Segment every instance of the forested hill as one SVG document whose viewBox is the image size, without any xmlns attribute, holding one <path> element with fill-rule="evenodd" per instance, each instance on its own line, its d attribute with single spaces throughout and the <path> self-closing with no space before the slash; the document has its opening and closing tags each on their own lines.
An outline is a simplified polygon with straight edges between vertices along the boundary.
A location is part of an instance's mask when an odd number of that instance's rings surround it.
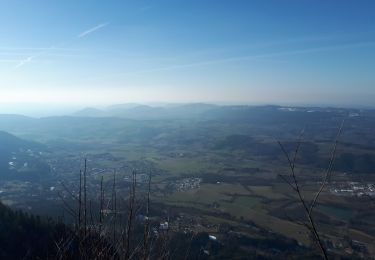
<svg viewBox="0 0 375 260">
<path fill-rule="evenodd" d="M 39 217 L 32 216 L 20 211 L 14 211 L 4 205 L 0 201 L 0 259 L 48 259 L 56 255 L 56 250 L 55 241 L 59 238 L 63 237 L 66 232 L 65 226 L 61 224 L 56 224 L 47 220 L 43 220 Z"/>
</svg>

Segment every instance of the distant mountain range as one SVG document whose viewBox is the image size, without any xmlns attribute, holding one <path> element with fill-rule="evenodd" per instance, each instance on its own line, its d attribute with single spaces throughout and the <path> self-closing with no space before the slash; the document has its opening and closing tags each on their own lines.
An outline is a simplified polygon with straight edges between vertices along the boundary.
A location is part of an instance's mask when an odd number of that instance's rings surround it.
<svg viewBox="0 0 375 260">
<path fill-rule="evenodd" d="M 73 116 L 80 117 L 115 117 L 133 119 L 189 119 L 201 117 L 206 119 L 221 118 L 229 116 L 233 117 L 243 116 L 247 117 L 255 112 L 259 115 L 266 113 L 271 113 L 275 116 L 275 112 L 281 114 L 285 114 L 285 112 L 307 113 L 320 113 L 325 112 L 346 113 L 354 115 L 358 114 L 360 110 L 356 109 L 325 108 L 315 107 L 292 107 L 270 106 L 248 106 L 244 105 L 228 106 L 223 106 L 201 103 L 196 103 L 176 105 L 156 106 L 152 106 L 130 103 L 111 106 L 101 109 L 91 107 L 85 108 L 73 114 Z"/>
<path fill-rule="evenodd" d="M 208 111 L 213 110 L 220 106 L 210 104 L 196 103 L 180 105 L 156 106 L 151 106 L 131 103 L 129 104 L 122 104 L 110 106 L 103 109 L 92 108 L 92 107 L 85 108 L 73 114 L 73 116 L 86 117 L 118 117 L 134 119 L 152 119 L 175 118 L 190 118 L 202 115 Z"/>
</svg>

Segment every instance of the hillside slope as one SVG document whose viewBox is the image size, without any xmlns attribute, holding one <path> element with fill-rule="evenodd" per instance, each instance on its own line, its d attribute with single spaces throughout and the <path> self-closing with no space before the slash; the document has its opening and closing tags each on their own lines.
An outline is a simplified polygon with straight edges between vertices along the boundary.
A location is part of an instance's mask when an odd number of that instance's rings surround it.
<svg viewBox="0 0 375 260">
<path fill-rule="evenodd" d="M 20 211 L 14 211 L 4 205 L 0 201 L 0 259 L 52 259 L 56 254 L 56 248 L 55 243 L 56 239 L 64 236 L 67 231 L 65 226 L 61 224 L 55 224 L 49 221 L 45 221 L 38 217 L 26 214 Z"/>
<path fill-rule="evenodd" d="M 32 179 L 37 178 L 43 174 L 48 173 L 49 169 L 48 165 L 40 159 L 41 152 L 45 150 L 44 146 L 38 143 L 24 140 L 19 138 L 4 131 L 0 131 L 0 179 L 26 179 Z"/>
</svg>

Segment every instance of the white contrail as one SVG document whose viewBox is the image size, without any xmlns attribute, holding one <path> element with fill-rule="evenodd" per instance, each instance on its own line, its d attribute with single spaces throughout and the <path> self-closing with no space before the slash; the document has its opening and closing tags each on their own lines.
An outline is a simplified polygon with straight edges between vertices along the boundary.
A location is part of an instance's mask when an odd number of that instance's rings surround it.
<svg viewBox="0 0 375 260">
<path fill-rule="evenodd" d="M 85 31 L 79 34 L 77 37 L 80 38 L 84 37 L 102 28 L 107 26 L 110 23 L 104 23 L 100 24 Z"/>
<path fill-rule="evenodd" d="M 217 59 L 196 61 L 191 63 L 179 64 L 172 65 L 141 70 L 126 73 L 114 74 L 110 76 L 124 76 L 140 74 L 161 71 L 170 71 L 180 69 L 196 67 L 226 63 L 241 61 L 257 60 L 267 58 L 281 57 L 283 56 L 305 54 L 320 52 L 324 52 L 334 50 L 339 50 L 343 49 L 356 48 L 375 45 L 375 41 L 368 41 L 366 42 L 360 42 L 345 44 L 333 45 L 320 47 L 300 49 L 284 51 L 275 52 L 271 52 L 260 54 L 237 56 L 235 56 Z M 88 80 L 93 80 L 104 79 L 108 77 L 95 77 Z"/>
<path fill-rule="evenodd" d="M 34 59 L 34 56 L 31 56 L 27 57 L 27 58 L 20 61 L 19 62 L 14 68 L 15 69 L 16 69 L 30 62 Z"/>
<path fill-rule="evenodd" d="M 183 68 L 188 67 L 192 67 L 206 65 L 224 63 L 231 62 L 248 60 L 264 58 L 270 58 L 279 56 L 283 56 L 303 54 L 322 52 L 333 50 L 338 50 L 342 49 L 355 48 L 375 45 L 375 41 L 370 41 L 366 42 L 360 42 L 348 44 L 334 45 L 321 47 L 301 49 L 292 50 L 288 51 L 274 52 L 260 54 L 230 57 L 226 58 L 218 59 L 202 61 L 194 63 L 174 65 L 172 66 L 157 68 L 152 70 L 165 70 Z"/>
<path fill-rule="evenodd" d="M 12 69 L 17 69 L 30 62 L 42 55 L 49 54 L 51 51 L 56 50 L 70 50 L 62 47 L 66 45 L 66 43 L 60 43 L 60 44 L 45 48 L 24 48 L 24 50 L 40 50 L 40 52 L 36 54 L 29 56 L 28 57 L 24 59 L 19 61 L 15 67 Z M 79 34 L 77 37 L 80 38 L 84 37 L 106 26 L 110 23 L 106 22 L 108 23 L 103 23 L 98 25 Z M 1 49 L 7 49 L 5 48 L 0 48 Z"/>
</svg>

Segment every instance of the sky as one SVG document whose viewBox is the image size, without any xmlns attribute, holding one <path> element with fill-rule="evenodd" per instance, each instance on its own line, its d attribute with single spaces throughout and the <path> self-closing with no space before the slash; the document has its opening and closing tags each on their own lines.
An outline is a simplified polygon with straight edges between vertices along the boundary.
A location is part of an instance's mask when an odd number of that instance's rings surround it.
<svg viewBox="0 0 375 260">
<path fill-rule="evenodd" d="M 375 106 L 375 1 L 369 0 L 266 0 L 162 0 L 156 1 L 62 0 L 0 0 L 0 113 L 15 108 L 21 109 L 33 105 L 38 108 L 72 106 L 103 106 L 111 104 L 132 102 L 145 103 L 159 102 L 170 103 L 204 102 L 226 104 L 285 104 L 351 106 Z"/>
</svg>

